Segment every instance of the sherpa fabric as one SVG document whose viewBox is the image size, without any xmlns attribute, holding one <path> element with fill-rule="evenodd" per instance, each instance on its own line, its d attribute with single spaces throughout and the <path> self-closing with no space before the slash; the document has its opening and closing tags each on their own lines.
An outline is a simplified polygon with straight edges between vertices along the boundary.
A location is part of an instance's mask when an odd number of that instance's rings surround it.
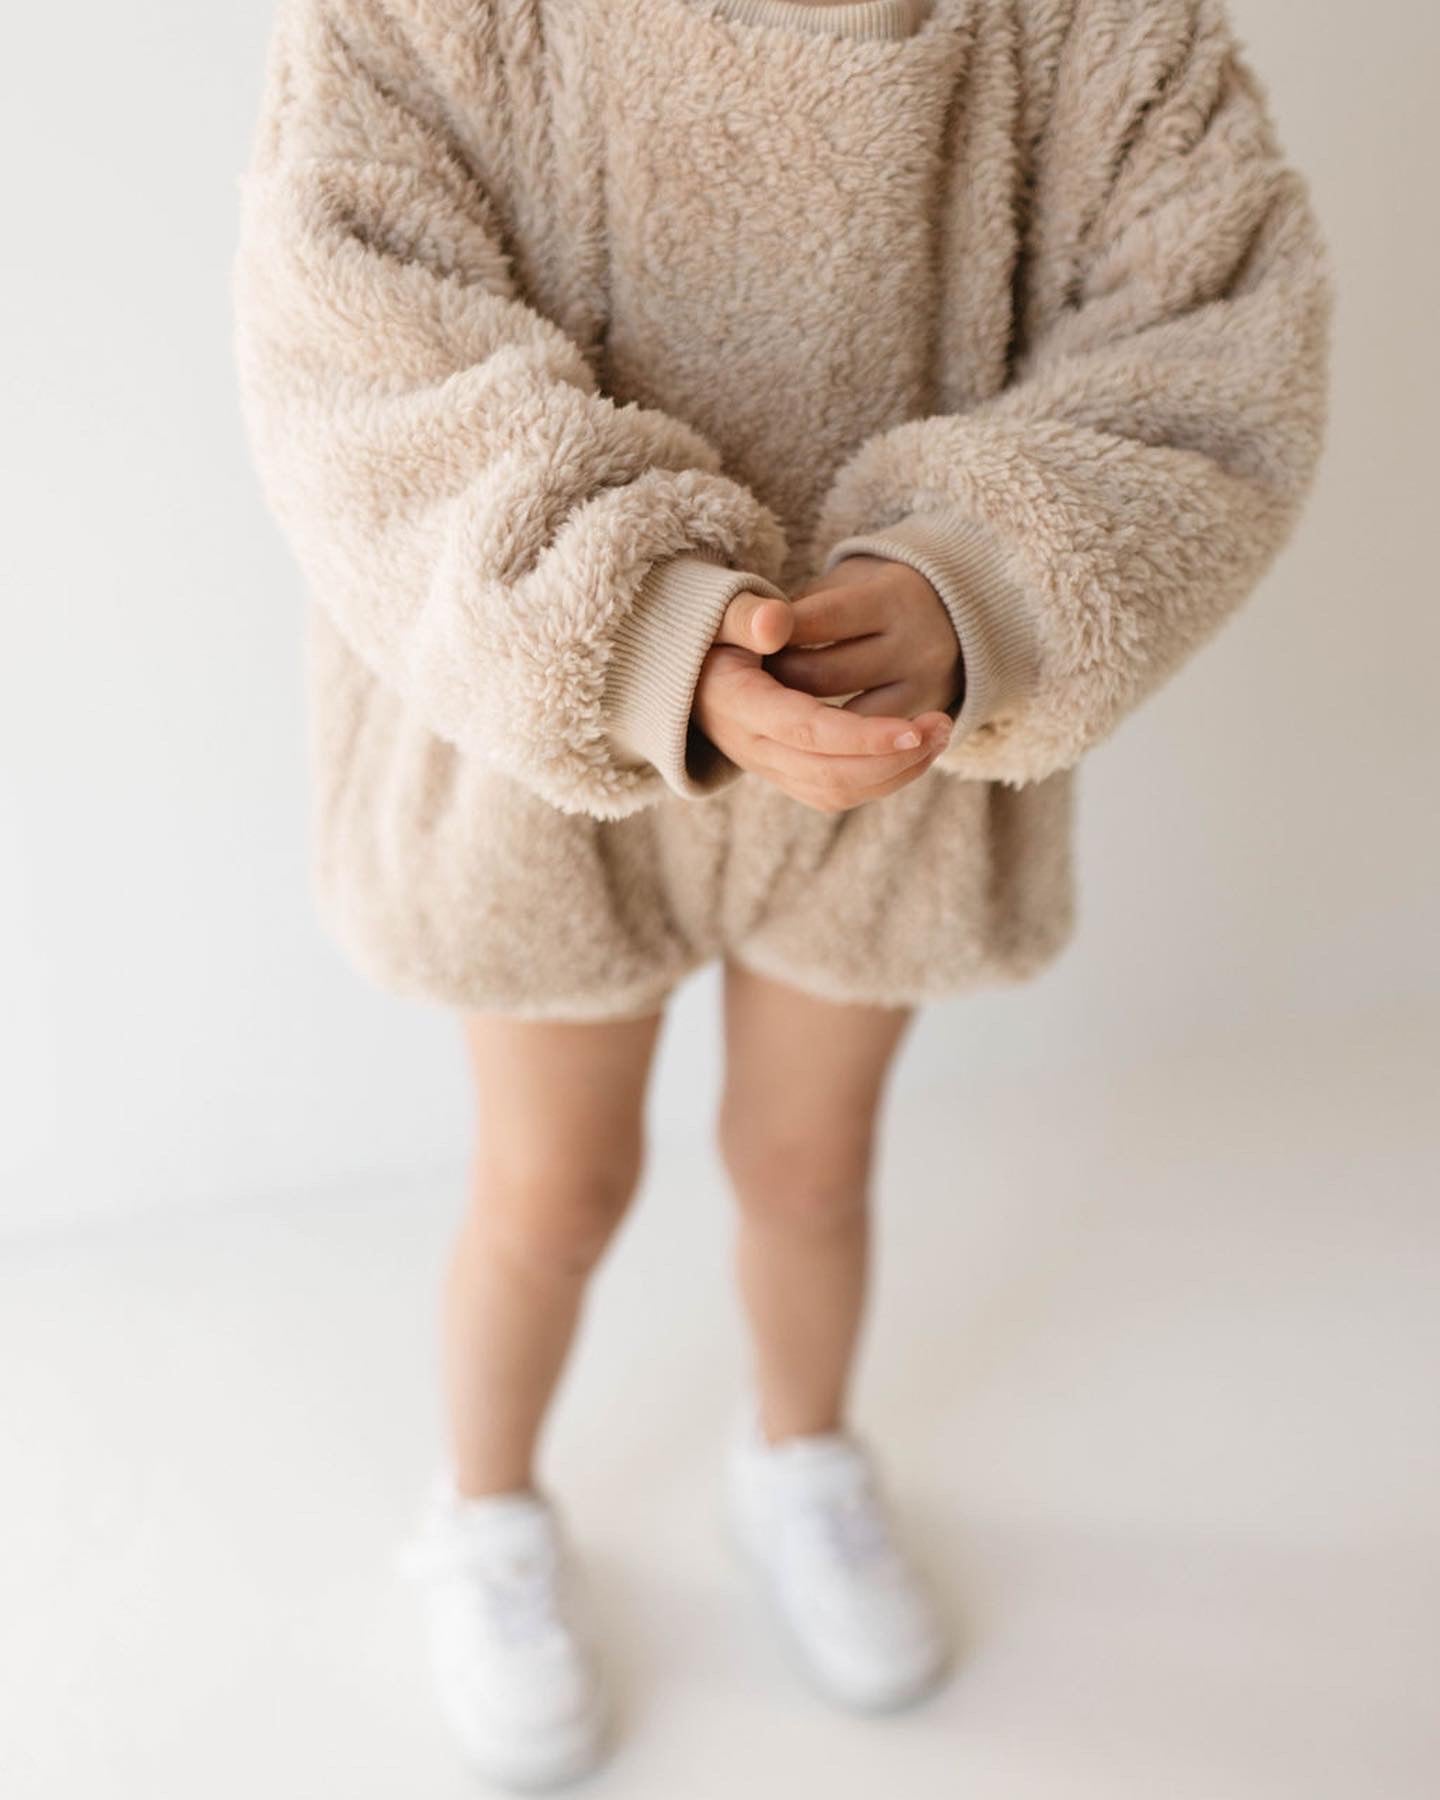
<svg viewBox="0 0 1440 1800">
<path fill-rule="evenodd" d="M 1217 0 L 361 0 L 286 0 L 279 14 L 243 200 L 235 289 L 243 408 L 264 487 L 308 582 L 317 895 L 334 930 L 376 980 L 452 1004 L 532 1016 L 614 1017 L 655 1006 L 683 974 L 718 952 L 832 999 L 912 1003 L 1034 973 L 1070 935 L 1073 766 L 1247 597 L 1294 527 L 1322 445 L 1333 289 L 1306 183 L 1278 148 L 1265 96 Z M 902 559 L 930 578 L 959 635 L 966 680 L 952 740 L 930 771 L 893 795 L 835 815 L 810 809 L 720 756 L 688 723 L 699 664 L 735 592 L 783 594 L 855 549 Z"/>
</svg>

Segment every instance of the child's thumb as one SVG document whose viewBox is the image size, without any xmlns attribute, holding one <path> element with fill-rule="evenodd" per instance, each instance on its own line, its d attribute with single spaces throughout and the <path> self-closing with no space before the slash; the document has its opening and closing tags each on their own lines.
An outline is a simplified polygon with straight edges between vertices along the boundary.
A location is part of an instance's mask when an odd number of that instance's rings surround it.
<svg viewBox="0 0 1440 1800">
<path fill-rule="evenodd" d="M 765 656 L 779 651 L 789 639 L 794 624 L 789 602 L 742 590 L 729 603 L 716 636 L 715 642 L 737 646 Z"/>
</svg>

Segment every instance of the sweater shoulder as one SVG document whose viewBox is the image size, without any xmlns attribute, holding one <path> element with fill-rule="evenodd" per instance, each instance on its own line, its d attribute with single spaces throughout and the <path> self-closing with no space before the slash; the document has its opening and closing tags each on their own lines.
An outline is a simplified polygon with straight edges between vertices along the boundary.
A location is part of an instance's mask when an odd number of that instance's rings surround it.
<svg viewBox="0 0 1440 1800">
<path fill-rule="evenodd" d="M 543 50 L 549 0 L 279 0 L 278 29 L 294 42 L 320 46 L 327 42 L 345 45 L 371 67 L 424 72 L 442 85 L 448 75 L 497 73 L 532 62 Z"/>
<path fill-rule="evenodd" d="M 1025 80 L 1053 83 L 1060 74 L 1127 65 L 1159 76 L 1192 60 L 1233 49 L 1236 39 L 1228 0 L 1017 0 L 1019 55 Z"/>
<path fill-rule="evenodd" d="M 1211 22 L 1228 23 L 1228 0 L 1015 0 L 1022 36 L 1038 47 L 1048 43 L 1058 46 L 1073 36 L 1127 35 L 1146 27 L 1161 29 L 1178 25 L 1201 31 Z"/>
<path fill-rule="evenodd" d="M 257 162 L 305 152 L 309 135 L 334 144 L 344 135 L 347 119 L 355 154 L 380 138 L 366 121 L 376 110 L 407 116 L 414 130 L 410 154 L 440 159 L 467 170 L 499 198 L 510 188 L 516 164 L 541 160 L 551 102 L 545 17 L 554 0 L 279 0 L 268 63 L 256 152 Z"/>
<path fill-rule="evenodd" d="M 388 20 L 395 29 L 419 36 L 463 34 L 465 38 L 484 40 L 494 34 L 538 29 L 546 9 L 546 0 L 281 0 L 291 10 L 320 10 L 340 21 Z"/>
<path fill-rule="evenodd" d="M 1230 74 L 1254 83 L 1233 26 L 1227 0 L 1017 0 L 1018 38 L 1016 60 L 1023 98 L 1024 133 L 1032 147 L 1046 135 L 1063 139 L 1065 156 L 1115 156 L 1148 114 L 1161 104 L 1195 113 L 1202 120 Z"/>
</svg>

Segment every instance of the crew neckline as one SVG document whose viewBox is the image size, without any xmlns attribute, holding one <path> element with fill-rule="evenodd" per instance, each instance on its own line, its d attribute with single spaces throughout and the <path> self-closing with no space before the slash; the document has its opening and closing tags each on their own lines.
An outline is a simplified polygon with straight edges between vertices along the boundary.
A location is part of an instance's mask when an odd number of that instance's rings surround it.
<svg viewBox="0 0 1440 1800">
<path fill-rule="evenodd" d="M 701 0 L 707 7 L 740 23 L 869 40 L 896 40 L 915 35 L 929 7 L 929 0 L 850 0 L 829 4 L 806 4 L 801 0 Z"/>
</svg>

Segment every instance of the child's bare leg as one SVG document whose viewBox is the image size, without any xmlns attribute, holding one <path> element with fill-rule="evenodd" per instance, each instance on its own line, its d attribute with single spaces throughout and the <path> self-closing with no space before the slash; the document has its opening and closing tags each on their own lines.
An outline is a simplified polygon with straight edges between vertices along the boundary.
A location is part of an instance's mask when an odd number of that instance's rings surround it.
<svg viewBox="0 0 1440 1800">
<path fill-rule="evenodd" d="M 536 1442 L 576 1326 L 585 1285 L 628 1204 L 641 1170 L 644 1093 L 662 1015 L 602 1022 L 535 1022 L 472 1014 L 465 1026 L 476 1089 L 478 1130 L 470 1204 L 456 1243 L 444 1298 L 444 1345 L 453 1470 L 459 1493 L 475 1497 L 531 1485 Z"/>
<path fill-rule="evenodd" d="M 868 1185 L 879 1108 L 892 1060 L 912 1015 L 909 1009 L 831 1004 L 728 963 L 725 972 L 726 1079 L 720 1118 L 720 1146 L 740 1204 L 736 1267 L 752 1333 L 762 1430 L 769 1439 L 834 1430 L 842 1426 L 848 1382 L 862 1319 L 868 1256 Z"/>
</svg>

